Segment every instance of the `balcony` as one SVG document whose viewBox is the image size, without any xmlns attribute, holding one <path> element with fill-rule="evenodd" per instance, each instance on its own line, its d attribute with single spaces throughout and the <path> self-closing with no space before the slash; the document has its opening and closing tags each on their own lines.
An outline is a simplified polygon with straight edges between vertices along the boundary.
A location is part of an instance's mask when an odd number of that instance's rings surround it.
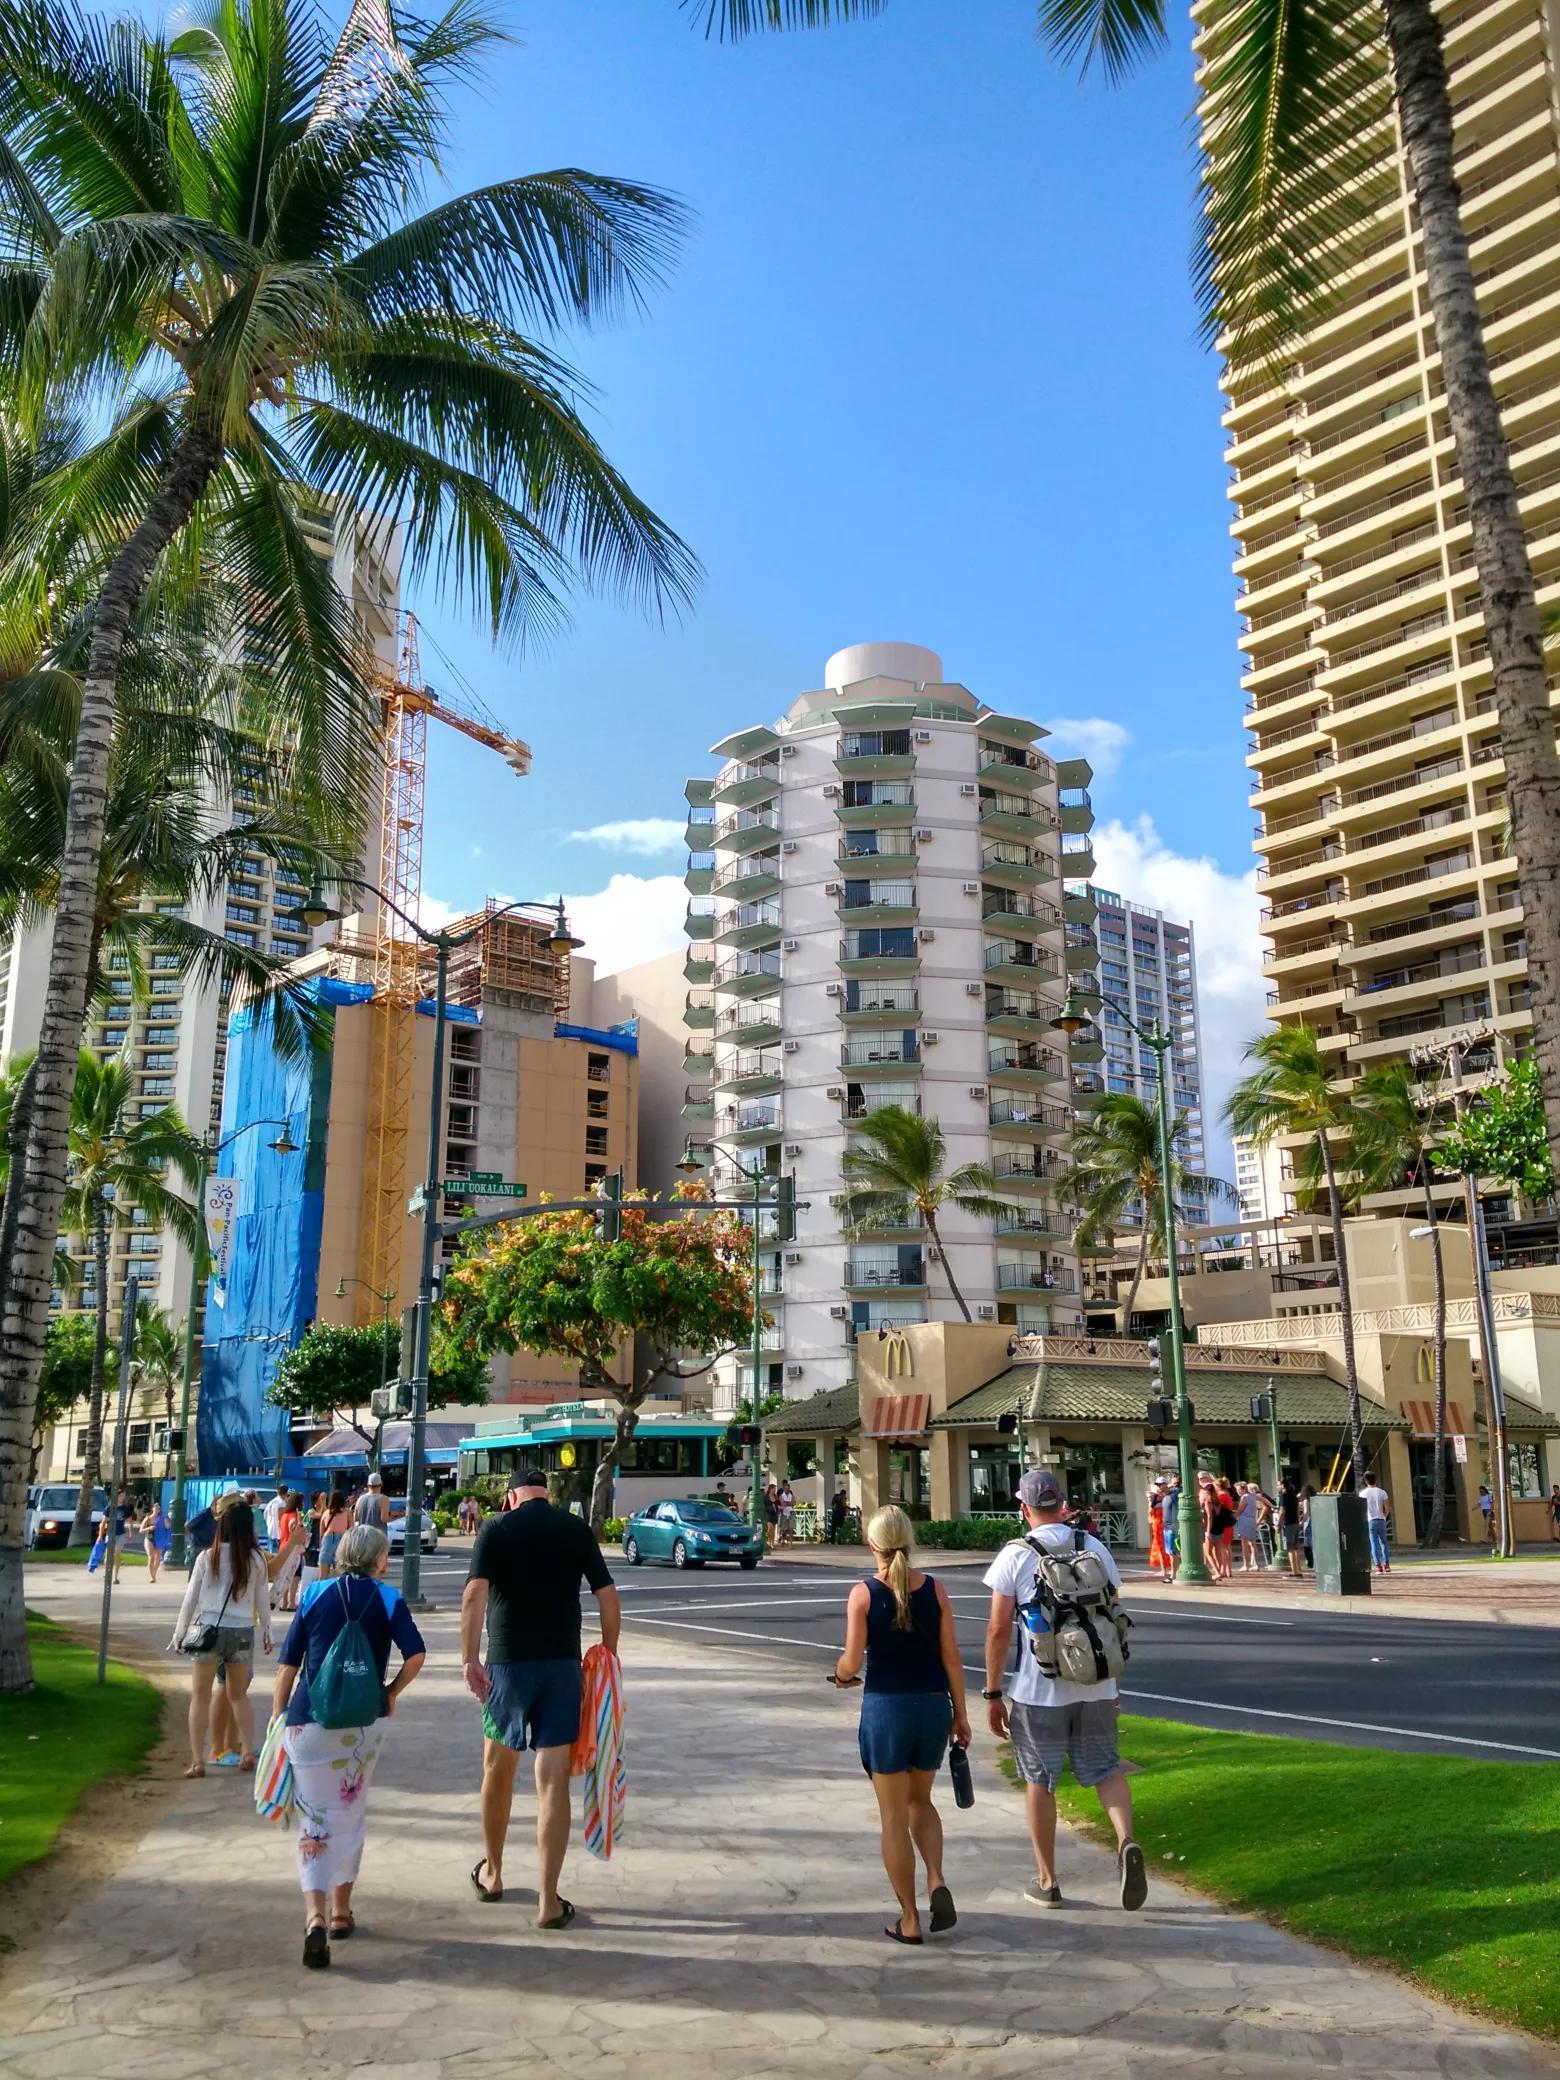
<svg viewBox="0 0 1560 2080">
<path fill-rule="evenodd" d="M 771 1051 L 745 1051 L 726 1054 L 714 1072 L 714 1082 L 723 1091 L 734 1095 L 755 1096 L 779 1089 L 783 1081 L 783 1056 Z"/>
<path fill-rule="evenodd" d="M 734 904 L 722 908 L 717 919 L 717 937 L 723 946 L 739 949 L 757 949 L 773 945 L 780 936 L 781 912 L 777 901 L 765 901 L 751 904 Z"/>
<path fill-rule="evenodd" d="M 1074 1062 L 1094 1062 L 1103 1059 L 1104 1047 L 1098 1026 L 1089 1025 L 1082 1028 L 1070 1038 L 1069 1047 L 1071 1058 Z"/>
<path fill-rule="evenodd" d="M 1086 885 L 1066 887 L 1062 903 L 1063 915 L 1069 925 L 1092 926 L 1097 922 L 1098 906 L 1092 890 Z"/>
<path fill-rule="evenodd" d="M 759 1049 L 778 1041 L 781 1037 L 780 1004 L 777 996 L 769 996 L 723 1008 L 713 1023 L 718 1039 L 746 1049 Z"/>
<path fill-rule="evenodd" d="M 1027 894 L 1005 889 L 986 889 L 982 902 L 982 917 L 991 922 L 991 928 L 1031 937 L 1057 930 L 1062 925 L 1062 913 L 1054 904 Z"/>
<path fill-rule="evenodd" d="M 1095 858 L 1091 845 L 1085 841 L 1068 842 L 1064 840 L 1061 851 L 1061 870 L 1064 876 L 1072 879 L 1091 880 L 1096 868 Z"/>
<path fill-rule="evenodd" d="M 991 843 L 983 847 L 981 869 L 982 879 L 997 886 L 1024 889 L 1057 878 L 1058 868 L 1056 861 L 1045 853 L 1026 846 L 1008 843 Z"/>
<path fill-rule="evenodd" d="M 844 1271 L 844 1286 L 851 1291 L 871 1291 L 886 1288 L 921 1290 L 926 1286 L 925 1262 L 919 1252 L 906 1251 L 901 1262 L 893 1262 L 872 1258 L 852 1258 L 847 1260 Z"/>
<path fill-rule="evenodd" d="M 714 1047 L 712 1041 L 700 1042 L 690 1038 L 684 1042 L 683 1067 L 688 1076 L 706 1076 L 712 1071 L 714 1060 Z"/>
<path fill-rule="evenodd" d="M 744 853 L 760 852 L 772 847 L 779 833 L 778 811 L 772 807 L 742 809 L 724 817 L 714 826 L 713 839 L 717 851 Z"/>
<path fill-rule="evenodd" d="M 1090 974 L 1097 969 L 1100 953 L 1097 934 L 1089 927 L 1068 926 L 1065 953 L 1066 968 L 1070 975 Z"/>
<path fill-rule="evenodd" d="M 684 976 L 689 983 L 700 984 L 710 981 L 715 963 L 714 948 L 707 943 L 695 940 L 689 943 L 685 951 Z"/>
<path fill-rule="evenodd" d="M 994 1155 L 990 1168 L 1004 1189 L 1025 1189 L 1042 1187 L 1064 1173 L 1068 1166 L 1064 1161 L 1050 1152 L 1037 1149 L 1020 1153 L 1005 1151 Z"/>
<path fill-rule="evenodd" d="M 1064 833 L 1081 834 L 1092 829 L 1094 821 L 1091 796 L 1086 788 L 1064 790 L 1059 799 L 1060 827 Z"/>
<path fill-rule="evenodd" d="M 714 853 L 707 851 L 691 851 L 688 855 L 684 879 L 685 885 L 691 895 L 700 896 L 708 893 L 713 883 L 715 864 Z"/>
<path fill-rule="evenodd" d="M 781 960 L 779 954 L 771 952 L 749 952 L 736 955 L 724 961 L 714 972 L 713 981 L 717 989 L 743 995 L 761 995 L 771 993 L 781 977 Z"/>
<path fill-rule="evenodd" d="M 912 881 L 873 880 L 850 880 L 844 883 L 838 904 L 840 920 L 844 924 L 913 922 L 917 914 L 916 889 Z"/>
<path fill-rule="evenodd" d="M 992 1101 L 988 1108 L 989 1121 L 994 1132 L 1034 1138 L 1044 1135 L 1056 1135 L 1068 1133 L 1071 1127 L 1071 1113 L 1065 1109 L 1022 1099 L 1002 1099 Z"/>
<path fill-rule="evenodd" d="M 1021 1263 L 999 1263 L 996 1267 L 995 1285 L 999 1291 L 1019 1290 L 1063 1294 L 1077 1293 L 1076 1277 L 1070 1271 L 1044 1269 Z"/>
<path fill-rule="evenodd" d="M 685 930 L 689 940 L 701 940 L 710 938 L 714 934 L 716 904 L 711 896 L 700 896 L 690 899 L 685 916 Z"/>
<path fill-rule="evenodd" d="M 746 805 L 763 800 L 777 791 L 780 785 L 779 760 L 746 761 L 734 758 L 720 769 L 714 780 L 714 800 L 727 808 Z"/>
<path fill-rule="evenodd" d="M 978 810 L 981 829 L 1021 839 L 1033 839 L 1056 827 L 1056 820 L 1047 808 L 1025 795 L 980 788 Z"/>
<path fill-rule="evenodd" d="M 978 743 L 977 768 L 980 779 L 997 782 L 1005 788 L 1029 790 L 1049 784 L 1055 777 L 1055 768 L 1049 759 L 1037 752 L 983 738 Z"/>
<path fill-rule="evenodd" d="M 849 872 L 879 874 L 898 879 L 911 878 L 916 870 L 917 860 L 910 837 L 904 832 L 850 832 L 842 837 L 837 863 L 840 868 Z"/>
<path fill-rule="evenodd" d="M 909 781 L 879 780 L 847 780 L 841 787 L 835 805 L 837 814 L 855 826 L 870 827 L 911 824 L 914 813 L 914 792 Z"/>
<path fill-rule="evenodd" d="M 862 777 L 890 779 L 906 778 L 914 771 L 914 755 L 910 731 L 906 729 L 842 730 L 836 762 L 837 770 L 852 780 Z"/>
<path fill-rule="evenodd" d="M 691 1083 L 685 1086 L 684 1099 L 681 1109 L 684 1119 L 710 1120 L 713 1116 L 713 1095 L 707 1083 Z"/>
<path fill-rule="evenodd" d="M 1051 1019 L 1057 1014 L 1057 1006 L 1050 1000 L 1017 991 L 988 989 L 986 1000 L 986 1021 L 990 1032 L 1023 1038 L 1049 1032 Z"/>
<path fill-rule="evenodd" d="M 742 856 L 721 867 L 709 884 L 715 895 L 731 902 L 745 902 L 763 898 L 778 892 L 781 881 L 780 854 L 772 850 Z"/>
<path fill-rule="evenodd" d="M 782 1106 L 776 1101 L 751 1103 L 722 1108 L 717 1128 L 721 1134 L 742 1142 L 769 1140 L 779 1136 L 782 1126 Z"/>
<path fill-rule="evenodd" d="M 1027 941 L 1007 940 L 992 940 L 984 948 L 983 967 L 988 980 L 1026 982 L 1060 980 L 1061 968 L 1052 955 L 1039 951 Z"/>
<path fill-rule="evenodd" d="M 914 985 L 874 983 L 865 980 L 849 982 L 840 1004 L 840 1018 L 847 1026 L 901 1023 L 919 1018 L 919 992 Z"/>
<path fill-rule="evenodd" d="M 1021 1213 L 1016 1211 L 999 1216 L 994 1225 L 998 1240 L 1018 1247 L 1049 1246 L 1068 1237 L 1069 1227 L 1061 1214 L 1047 1204 L 1030 1202 Z"/>
<path fill-rule="evenodd" d="M 712 991 L 707 988 L 696 988 L 688 992 L 685 998 L 684 1024 L 693 1029 L 707 1029 L 714 1024 L 714 1004 Z"/>
<path fill-rule="evenodd" d="M 692 805 L 687 812 L 685 837 L 690 850 L 698 850 L 709 845 L 716 819 L 716 811 L 713 805 Z"/>
<path fill-rule="evenodd" d="M 892 977 L 911 974 L 919 968 L 919 955 L 915 931 L 907 926 L 849 930 L 839 942 L 839 960 L 842 973 L 855 977 L 878 976 Z"/>
<path fill-rule="evenodd" d="M 884 1105 L 895 1105 L 908 1112 L 918 1115 L 923 1111 L 920 1093 L 911 1091 L 893 1092 L 874 1087 L 857 1088 L 853 1082 L 841 1102 L 841 1118 L 846 1122 L 861 1121 Z"/>
<path fill-rule="evenodd" d="M 840 1058 L 842 1069 L 867 1073 L 919 1066 L 921 1057 L 914 1034 L 895 1039 L 885 1034 L 881 1038 L 848 1042 L 842 1047 Z"/>
</svg>

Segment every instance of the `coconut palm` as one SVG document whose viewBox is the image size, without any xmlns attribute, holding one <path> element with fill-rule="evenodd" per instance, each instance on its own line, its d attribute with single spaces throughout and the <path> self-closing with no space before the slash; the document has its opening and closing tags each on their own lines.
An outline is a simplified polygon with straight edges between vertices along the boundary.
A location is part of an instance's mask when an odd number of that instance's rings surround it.
<svg viewBox="0 0 1560 2080">
<path fill-rule="evenodd" d="M 83 1049 L 72 1099 L 67 1178 L 62 1210 L 64 1227 L 92 1251 L 95 1336 L 83 1475 L 69 1542 L 84 1543 L 90 1535 L 92 1496 L 100 1475 L 106 1358 L 110 1340 L 109 1295 L 109 1246 L 112 1223 L 139 1215 L 152 1230 L 168 1229 L 187 1246 L 195 1244 L 196 1218 L 193 1206 L 170 1188 L 166 1180 L 170 1167 L 193 1189 L 201 1172 L 198 1146 L 177 1109 L 169 1104 L 146 1111 L 129 1056 L 123 1052 L 104 1061 Z"/>
<path fill-rule="evenodd" d="M 147 591 L 214 551 L 245 600 L 251 658 L 269 681 L 272 724 L 327 792 L 356 796 L 376 717 L 348 604 L 313 546 L 308 515 L 347 510 L 401 534 L 408 578 L 432 580 L 509 644 L 556 625 L 575 580 L 664 607 L 692 590 L 694 559 L 611 466 L 580 415 L 578 379 L 547 343 L 559 330 L 637 307 L 676 245 L 682 212 L 658 190 L 572 169 L 506 180 L 422 207 L 448 127 L 450 86 L 479 71 L 498 33 L 468 0 L 401 29 L 383 0 L 358 0 L 335 42 L 307 0 L 220 0 L 176 36 L 128 15 L 106 26 L 63 0 L 14 0 L 0 15 L 0 356 L 29 414 L 48 392 L 86 398 L 106 428 L 89 465 L 63 469 L 47 512 L 70 515 L 99 551 L 39 1048 L 16 1174 L 16 1215 L 0 1329 L 0 1692 L 29 1682 L 16 1563 L 23 1455 L 46 1315 L 78 1050 L 85 1015 L 109 765 L 125 643 Z M 41 539 L 31 607 L 40 612 L 54 566 Z"/>
<path fill-rule="evenodd" d="M 1354 1147 L 1364 1191 L 1386 1191 L 1416 1184 L 1422 1194 L 1432 1253 L 1434 1305 L 1435 1460 L 1431 1506 L 1422 1543 L 1429 1548 L 1440 1545 L 1445 1506 L 1445 1452 L 1447 1421 L 1447 1297 L 1441 1231 L 1434 1191 L 1436 1156 L 1446 1134 L 1446 1121 L 1416 1099 L 1414 1079 L 1406 1063 L 1395 1061 L 1377 1065 L 1360 1076 L 1351 1097 L 1356 1117 Z"/>
<path fill-rule="evenodd" d="M 183 1338 L 181 1329 L 151 1299 L 138 1299 L 132 1372 L 137 1388 L 145 1394 L 161 1394 L 165 1432 L 171 1435 L 174 1425 L 175 1392 L 183 1376 Z M 165 1477 L 172 1477 L 174 1454 L 170 1445 L 167 1451 Z"/>
<path fill-rule="evenodd" d="M 943 1270 L 952 1297 L 967 1323 L 973 1316 L 951 1271 L 939 1225 L 939 1211 L 946 1204 L 978 1219 L 995 1219 L 1014 1210 L 1015 1201 L 1003 1196 L 1000 1183 L 988 1165 L 968 1164 L 947 1172 L 945 1139 L 938 1122 L 897 1105 L 882 1105 L 851 1125 L 855 1140 L 840 1162 L 847 1191 L 834 1201 L 848 1239 L 863 1239 L 888 1229 L 924 1224 L 931 1253 Z"/>
<path fill-rule="evenodd" d="M 1304 1140 L 1295 1160 L 1293 1183 L 1301 1203 L 1325 1192 L 1338 1274 L 1342 1337 L 1352 1462 L 1357 1491 L 1367 1484 L 1353 1326 L 1352 1298 L 1344 1229 L 1344 1208 L 1357 1183 L 1353 1099 L 1337 1077 L 1337 1061 L 1326 1054 L 1314 1029 L 1302 1023 L 1263 1031 L 1245 1050 L 1245 1059 L 1257 1065 L 1233 1088 L 1224 1113 L 1232 1132 L 1262 1149 L 1281 1137 Z"/>
<path fill-rule="evenodd" d="M 1527 936 L 1534 1029 L 1552 1163 L 1560 1174 L 1560 909 L 1551 898 L 1560 877 L 1560 778 L 1535 584 L 1480 314 L 1455 168 L 1454 120 L 1440 20 L 1429 0 L 1231 0 L 1197 20 L 1203 119 L 1196 271 L 1208 339 L 1220 341 L 1236 378 L 1277 370 L 1296 340 L 1320 321 L 1379 229 L 1380 211 L 1396 191 L 1385 124 L 1395 110 L 1423 239 L 1425 291 L 1441 360 L 1446 410 L 1465 497 L 1493 678 Z M 1063 60 L 1119 78 L 1168 39 L 1166 0 L 1040 0 L 1040 35 Z M 708 35 L 735 40 L 763 31 L 813 27 L 878 15 L 885 0 L 680 0 Z"/>
<path fill-rule="evenodd" d="M 1131 1093 L 1106 1093 L 1075 1119 L 1070 1139 L 1071 1170 L 1058 1181 L 1061 1192 L 1080 1209 L 1078 1236 L 1081 1245 L 1112 1237 L 1135 1208 L 1139 1245 L 1123 1314 L 1123 1327 L 1128 1329 L 1150 1255 L 1167 1255 L 1176 1242 L 1166 1225 L 1161 1176 L 1158 1108 Z M 1189 1126 L 1189 1114 L 1182 1110 L 1171 1122 L 1172 1190 L 1176 1202 L 1193 1193 L 1207 1200 L 1236 1201 L 1235 1189 L 1223 1179 L 1190 1171 L 1180 1154 Z"/>
</svg>

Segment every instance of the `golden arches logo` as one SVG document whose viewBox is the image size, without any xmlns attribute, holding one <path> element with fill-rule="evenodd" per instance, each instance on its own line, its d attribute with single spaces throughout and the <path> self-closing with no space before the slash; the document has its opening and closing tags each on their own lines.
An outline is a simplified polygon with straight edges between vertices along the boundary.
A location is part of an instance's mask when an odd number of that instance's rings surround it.
<svg viewBox="0 0 1560 2080">
<path fill-rule="evenodd" d="M 1416 1353 L 1414 1368 L 1415 1383 L 1422 1386 L 1434 1386 L 1434 1357 L 1432 1347 L 1427 1344 L 1421 1344 Z"/>
<path fill-rule="evenodd" d="M 914 1372 L 913 1354 L 907 1338 L 901 1333 L 895 1332 L 887 1339 L 884 1357 L 885 1378 L 912 1377 Z"/>
</svg>

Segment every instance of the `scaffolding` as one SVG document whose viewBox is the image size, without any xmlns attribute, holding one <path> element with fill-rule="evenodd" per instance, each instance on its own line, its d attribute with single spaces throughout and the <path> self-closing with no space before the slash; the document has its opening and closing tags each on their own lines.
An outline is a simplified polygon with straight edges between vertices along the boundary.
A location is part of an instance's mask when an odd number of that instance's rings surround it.
<svg viewBox="0 0 1560 2080">
<path fill-rule="evenodd" d="M 539 920 L 515 914 L 499 915 L 503 905 L 491 898 L 482 910 L 451 923 L 451 934 L 475 933 L 468 943 L 451 951 L 448 973 L 448 999 L 451 1004 L 476 1009 L 488 1001 L 566 1021 L 569 1011 L 570 953 L 553 951 L 548 943 L 555 929 L 553 919 Z M 425 948 L 421 956 L 422 994 L 431 995 L 434 985 L 434 959 Z"/>
</svg>

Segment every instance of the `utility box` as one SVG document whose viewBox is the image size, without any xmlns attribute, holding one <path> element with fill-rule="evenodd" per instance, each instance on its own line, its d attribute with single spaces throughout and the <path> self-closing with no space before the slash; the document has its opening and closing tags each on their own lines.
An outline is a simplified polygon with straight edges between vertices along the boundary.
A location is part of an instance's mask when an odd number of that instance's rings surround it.
<svg viewBox="0 0 1560 2080">
<path fill-rule="evenodd" d="M 1318 1593 L 1337 1596 L 1371 1595 L 1372 1571 L 1366 1509 L 1363 1499 L 1354 1493 L 1316 1494 L 1311 1501 L 1312 1548 Z"/>
</svg>

